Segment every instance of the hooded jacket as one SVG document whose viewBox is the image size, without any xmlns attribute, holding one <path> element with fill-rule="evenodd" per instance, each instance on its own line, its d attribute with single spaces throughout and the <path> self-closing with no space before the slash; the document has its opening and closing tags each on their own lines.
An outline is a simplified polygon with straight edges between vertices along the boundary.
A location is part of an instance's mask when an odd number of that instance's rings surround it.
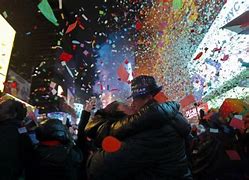
<svg viewBox="0 0 249 180">
<path fill-rule="evenodd" d="M 117 152 L 111 153 L 104 152 L 103 150 L 99 150 L 90 157 L 88 163 L 88 174 L 90 180 L 103 179 L 111 179 L 115 180 L 130 179 L 153 179 L 157 180 L 166 179 L 192 179 L 185 152 L 185 142 L 184 138 L 190 133 L 190 127 L 183 116 L 179 112 L 179 103 L 171 102 L 160 104 L 154 102 L 145 106 L 135 115 L 116 121 L 111 125 L 110 134 L 122 141 L 122 146 Z"/>
</svg>

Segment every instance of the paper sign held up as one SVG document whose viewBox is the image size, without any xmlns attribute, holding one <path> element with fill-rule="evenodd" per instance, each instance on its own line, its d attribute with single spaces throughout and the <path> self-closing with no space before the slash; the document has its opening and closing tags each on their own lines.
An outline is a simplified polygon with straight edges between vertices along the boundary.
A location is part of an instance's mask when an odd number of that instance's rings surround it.
<svg viewBox="0 0 249 180">
<path fill-rule="evenodd" d="M 237 129 L 243 129 L 245 125 L 244 126 L 244 121 L 241 120 L 236 118 L 233 118 L 230 123 L 230 127 L 231 126 Z"/>
</svg>

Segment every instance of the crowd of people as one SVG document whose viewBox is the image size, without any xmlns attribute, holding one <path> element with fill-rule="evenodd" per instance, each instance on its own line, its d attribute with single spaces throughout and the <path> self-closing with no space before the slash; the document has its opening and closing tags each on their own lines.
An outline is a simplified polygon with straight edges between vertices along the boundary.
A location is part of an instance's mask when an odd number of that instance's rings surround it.
<svg viewBox="0 0 249 180">
<path fill-rule="evenodd" d="M 26 114 L 26 107 L 21 103 L 14 100 L 8 100 L 0 103 L 0 180 L 17 180 L 21 179 L 30 180 L 58 179 L 63 180 L 149 180 L 217 180 L 230 179 L 238 180 L 249 179 L 249 133 L 247 129 L 239 131 L 231 127 L 219 117 L 218 113 L 214 114 L 209 121 L 204 120 L 205 113 L 201 113 L 201 120 L 199 125 L 191 126 L 180 111 L 180 105 L 176 102 L 171 101 L 159 104 L 154 98 L 162 89 L 151 76 L 138 76 L 131 81 L 132 94 L 129 98 L 133 99 L 131 106 L 119 101 L 112 102 L 103 109 L 99 109 L 94 115 L 90 115 L 95 106 L 94 101 L 89 100 L 85 105 L 78 127 L 77 140 L 73 139 L 66 125 L 63 125 L 62 121 L 55 119 L 50 119 L 35 129 L 26 128 L 24 121 Z M 103 145 L 107 137 L 111 137 L 116 141 L 121 145 L 115 151 L 108 151 Z"/>
</svg>

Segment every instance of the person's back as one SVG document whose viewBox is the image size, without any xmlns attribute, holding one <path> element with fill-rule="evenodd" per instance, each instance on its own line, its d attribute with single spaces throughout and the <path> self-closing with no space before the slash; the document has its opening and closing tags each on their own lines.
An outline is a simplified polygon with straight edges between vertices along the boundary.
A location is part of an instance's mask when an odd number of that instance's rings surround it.
<svg viewBox="0 0 249 180">
<path fill-rule="evenodd" d="M 72 180 L 77 180 L 79 176 L 79 167 L 80 163 L 83 159 L 81 151 L 75 146 L 74 146 L 70 140 L 68 132 L 65 126 L 58 120 L 52 119 L 45 123 L 42 127 L 38 128 L 36 132 L 37 138 L 40 142 L 34 149 L 33 170 L 33 178 L 40 180 L 49 179 Z"/>
<path fill-rule="evenodd" d="M 27 154 L 31 148 L 31 142 L 26 132 L 25 128 L 21 128 L 21 122 L 26 114 L 26 109 L 21 103 L 14 100 L 8 100 L 0 103 L 0 147 L 1 145 L 0 152 L 0 179 L 7 180 L 15 180 L 19 179 L 23 172 L 26 161 Z"/>
<path fill-rule="evenodd" d="M 55 143 L 54 145 L 50 144 L 49 145 L 45 145 L 39 144 L 35 149 L 35 157 L 34 157 L 37 163 L 38 164 L 33 164 L 38 167 L 36 167 L 36 179 L 42 179 L 40 180 L 49 179 L 71 180 L 76 180 L 78 177 L 79 169 L 79 164 L 81 157 L 77 154 L 78 152 L 65 145 Z"/>
</svg>

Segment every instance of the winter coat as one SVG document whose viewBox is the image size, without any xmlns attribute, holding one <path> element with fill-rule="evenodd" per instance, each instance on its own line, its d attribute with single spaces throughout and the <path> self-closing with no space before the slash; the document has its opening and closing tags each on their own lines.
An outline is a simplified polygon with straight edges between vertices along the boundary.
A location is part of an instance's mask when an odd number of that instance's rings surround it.
<svg viewBox="0 0 249 180">
<path fill-rule="evenodd" d="M 82 156 L 80 151 L 77 147 L 73 147 L 66 145 L 59 144 L 53 145 L 47 145 L 39 144 L 35 149 L 33 160 L 33 178 L 31 179 L 42 180 L 50 179 L 71 180 L 78 180 L 80 171 L 79 167 L 82 160 Z"/>
<path fill-rule="evenodd" d="M 80 172 L 80 164 L 83 159 L 82 153 L 78 147 L 74 145 L 73 140 L 72 142 L 67 128 L 58 120 L 50 120 L 41 127 L 36 130 L 37 139 L 40 141 L 38 145 L 35 146 L 32 164 L 33 166 L 32 170 L 32 174 L 33 178 L 27 179 L 30 180 L 34 179 L 39 180 L 53 179 L 68 180 L 78 180 Z"/>
<path fill-rule="evenodd" d="M 103 110 L 98 110 L 92 119 L 90 119 L 85 128 L 85 132 L 87 137 L 92 141 L 92 146 L 93 150 L 99 148 L 101 148 L 101 145 L 104 138 L 110 134 L 110 128 L 113 123 L 118 120 L 120 120 L 126 117 L 126 116 L 123 112 L 107 113 Z"/>
<path fill-rule="evenodd" d="M 117 180 L 128 179 L 158 180 L 177 179 L 192 179 L 187 160 L 185 149 L 185 138 L 190 132 L 190 126 L 179 112 L 179 105 L 174 102 L 169 102 L 161 104 L 154 102 L 145 106 L 136 114 L 121 120 L 115 122 L 111 125 L 110 134 L 122 141 L 121 147 L 117 152 L 109 153 L 100 150 L 96 152 L 90 157 L 87 165 L 89 178 L 90 180 L 107 179 Z"/>
<path fill-rule="evenodd" d="M 31 151 L 32 153 L 32 144 L 30 139 L 29 138 L 28 134 L 20 129 L 20 122 L 19 120 L 11 119 L 13 120 L 0 121 L 0 176 L 0 180 L 15 180 L 19 179 L 27 165 L 29 165 L 29 159 L 31 158 L 30 153 Z"/>
<path fill-rule="evenodd" d="M 249 165 L 246 154 L 244 150 L 243 145 L 238 141 L 238 137 L 235 130 L 227 125 L 221 123 L 217 118 L 212 120 L 211 125 L 210 123 L 212 129 L 207 129 L 207 131 L 199 136 L 197 138 L 194 143 L 191 156 L 193 175 L 196 180 L 204 180 L 227 179 L 235 180 L 239 179 L 241 180 L 246 179 L 246 173 L 248 176 L 249 169 Z M 236 160 L 230 159 L 228 152 L 232 151 L 239 154 L 240 160 Z M 217 131 L 216 133 L 214 129 Z"/>
</svg>

